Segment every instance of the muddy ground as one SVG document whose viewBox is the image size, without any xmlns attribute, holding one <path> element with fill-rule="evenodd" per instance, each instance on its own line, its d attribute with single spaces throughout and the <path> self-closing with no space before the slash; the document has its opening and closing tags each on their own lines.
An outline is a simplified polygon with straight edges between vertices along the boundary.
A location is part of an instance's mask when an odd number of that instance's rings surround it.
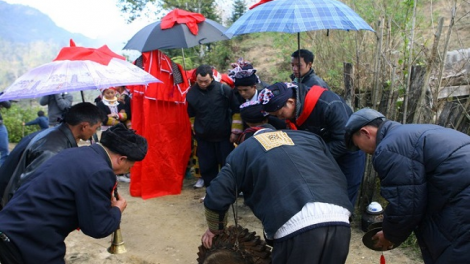
<svg viewBox="0 0 470 264">
<path fill-rule="evenodd" d="M 204 195 L 204 189 L 193 190 L 194 178 L 184 180 L 182 192 L 180 195 L 167 196 L 146 200 L 136 197 L 131 197 L 128 191 L 129 183 L 119 183 L 120 192 L 128 200 L 128 205 L 123 215 L 121 226 L 121 231 L 124 242 L 124 246 L 127 252 L 123 254 L 110 254 L 107 250 L 111 243 L 111 236 L 103 239 L 95 239 L 88 237 L 79 231 L 72 232 L 66 239 L 67 250 L 66 263 L 71 264 L 85 263 L 96 264 L 126 263 L 131 264 L 158 264 L 197 263 L 197 255 L 200 239 L 206 228 L 203 206 L 198 199 Z M 360 220 L 353 222 L 352 236 L 348 258 L 346 264 L 374 264 L 379 263 L 381 253 L 367 249 L 362 243 L 361 239 L 364 234 L 360 228 Z M 384 253 L 387 264 L 410 264 L 423 263 L 418 257 L 407 249 L 399 248 Z M 238 198 L 239 225 L 262 235 L 260 222 L 243 203 L 243 198 Z M 234 224 L 233 215 L 229 214 L 230 224 Z"/>
</svg>

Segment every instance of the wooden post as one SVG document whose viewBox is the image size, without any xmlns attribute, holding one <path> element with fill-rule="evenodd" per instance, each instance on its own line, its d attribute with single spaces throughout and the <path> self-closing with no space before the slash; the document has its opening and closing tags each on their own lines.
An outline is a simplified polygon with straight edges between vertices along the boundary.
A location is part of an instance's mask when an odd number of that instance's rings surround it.
<svg viewBox="0 0 470 264">
<path fill-rule="evenodd" d="M 424 111 L 429 110 L 426 106 L 425 99 L 426 93 L 429 89 L 429 81 L 433 67 L 434 67 L 436 60 L 438 48 L 443 25 L 443 20 L 444 20 L 441 16 L 439 19 L 438 26 L 437 30 L 434 36 L 434 41 L 430 56 L 428 60 L 423 86 L 417 102 L 418 104 L 413 118 L 412 123 L 418 123 L 420 119 L 424 114 Z"/>
<path fill-rule="evenodd" d="M 406 85 L 406 91 L 404 97 L 404 102 L 403 119 L 403 123 L 406 123 L 407 118 L 408 104 L 408 94 L 410 89 L 411 81 L 411 76 L 413 56 L 414 36 L 415 23 L 416 19 L 416 11 L 417 1 L 419 0 L 414 0 L 413 3 L 414 3 L 413 12 L 412 22 L 411 33 L 410 50 L 408 62 L 409 63 L 408 76 L 407 82 Z"/>
<path fill-rule="evenodd" d="M 377 45 L 375 57 L 374 76 L 374 88 L 372 92 L 372 106 L 374 109 L 376 108 L 379 91 L 379 86 L 380 86 L 379 82 L 380 66 L 380 61 L 382 50 L 383 30 L 383 17 L 382 20 L 378 20 L 378 26 L 380 29 L 379 35 L 377 37 Z"/>
<path fill-rule="evenodd" d="M 345 98 L 344 98 L 347 104 L 354 110 L 355 93 L 354 88 L 353 80 L 354 72 L 353 67 L 351 63 L 343 62 L 344 81 L 345 93 Z"/>
</svg>

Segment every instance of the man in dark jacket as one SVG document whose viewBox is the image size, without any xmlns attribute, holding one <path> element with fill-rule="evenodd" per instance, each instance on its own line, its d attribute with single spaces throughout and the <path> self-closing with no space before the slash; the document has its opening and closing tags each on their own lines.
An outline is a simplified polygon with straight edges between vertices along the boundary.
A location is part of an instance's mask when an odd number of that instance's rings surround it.
<svg viewBox="0 0 470 264">
<path fill-rule="evenodd" d="M 235 202 L 238 193 L 243 192 L 245 203 L 262 222 L 267 238 L 273 239 L 272 264 L 294 263 L 298 264 L 327 263 L 345 263 L 349 251 L 350 231 L 349 218 L 353 209 L 347 195 L 346 182 L 345 178 L 323 140 L 312 132 L 264 129 L 257 132 L 236 148 L 227 158 L 227 162 L 218 175 L 207 189 L 204 204 L 206 211 L 206 217 L 209 228 L 202 237 L 203 244 L 207 249 L 212 246 L 213 237 L 225 228 L 227 221 L 227 212 L 231 204 Z"/>
<path fill-rule="evenodd" d="M 6 188 L 0 192 L 4 191 L 2 201 L 3 207 L 9 201 L 17 189 L 28 179 L 30 174 L 44 162 L 62 150 L 68 148 L 77 147 L 80 140 L 89 140 L 101 124 L 103 117 L 103 113 L 93 104 L 84 102 L 72 106 L 65 116 L 64 122 L 60 125 L 43 131 L 37 135 L 29 142 L 16 166 L 15 171 L 11 174 L 9 182 Z"/>
<path fill-rule="evenodd" d="M 143 159 L 147 151 L 147 143 L 144 138 L 127 129 L 122 123 L 103 132 L 100 144 L 64 150 L 45 162 L 31 175 L 30 180 L 23 185 L 0 213 L 0 260 L 1 264 L 22 263 L 28 264 L 39 263 L 63 263 L 66 250 L 64 241 L 70 232 L 79 229 L 85 234 L 95 238 L 103 238 L 113 233 L 119 226 L 122 214 L 127 205 L 126 200 L 115 192 L 116 188 L 116 174 L 127 173 L 134 163 Z"/>
<path fill-rule="evenodd" d="M 372 239 L 377 240 L 375 244 L 376 248 L 390 249 L 406 240 L 409 235 L 414 232 L 418 240 L 425 263 L 468 263 L 470 255 L 470 137 L 458 131 L 440 126 L 427 124 L 409 124 L 403 125 L 393 121 L 386 120 L 382 114 L 372 109 L 366 108 L 353 113 L 347 122 L 345 139 L 349 147 L 357 147 L 372 155 L 373 165 L 381 180 L 381 194 L 389 202 L 384 212 L 383 231 L 378 232 Z"/>
<path fill-rule="evenodd" d="M 293 82 L 300 83 L 304 85 L 309 88 L 315 85 L 317 85 L 327 89 L 329 88 L 326 82 L 321 78 L 315 74 L 313 67 L 314 58 L 314 54 L 310 51 L 304 49 L 300 49 L 292 53 L 291 58 L 291 62 L 293 73 L 290 77 Z"/>
<path fill-rule="evenodd" d="M 212 67 L 208 65 L 201 65 L 196 70 L 196 82 L 189 90 L 186 97 L 188 104 L 187 110 L 191 123 L 192 129 L 197 145 L 197 154 L 201 176 L 206 187 L 209 186 L 212 179 L 216 177 L 220 167 L 224 165 L 226 157 L 233 149 L 233 145 L 229 138 L 236 133 L 232 129 L 232 123 L 234 127 L 242 125 L 238 114 L 238 121 L 231 117 L 235 110 L 236 104 L 230 87 L 214 80 Z"/>
<path fill-rule="evenodd" d="M 350 151 L 345 147 L 344 138 L 344 127 L 349 117 L 352 113 L 351 109 L 340 96 L 331 91 L 319 86 L 306 87 L 301 84 L 298 85 L 290 83 L 277 83 L 270 86 L 261 92 L 260 99 L 264 106 L 264 110 L 270 114 L 276 116 L 281 119 L 285 119 L 291 129 L 306 130 L 321 136 L 328 146 L 330 151 L 346 177 L 348 184 L 348 194 L 351 202 L 354 206 L 356 200 L 359 188 L 362 181 L 365 165 L 365 153 L 361 151 Z"/>
</svg>

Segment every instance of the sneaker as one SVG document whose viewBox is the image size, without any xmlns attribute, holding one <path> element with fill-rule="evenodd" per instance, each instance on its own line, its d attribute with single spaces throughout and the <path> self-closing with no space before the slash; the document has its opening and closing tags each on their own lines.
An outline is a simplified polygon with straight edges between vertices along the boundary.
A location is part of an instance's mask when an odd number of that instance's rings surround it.
<svg viewBox="0 0 470 264">
<path fill-rule="evenodd" d="M 204 187 L 204 180 L 201 178 L 199 178 L 197 182 L 194 184 L 194 188 L 200 188 Z"/>
<path fill-rule="evenodd" d="M 130 178 L 127 177 L 123 175 L 119 175 L 118 177 L 117 175 L 117 179 L 119 182 L 123 182 L 130 183 Z"/>
</svg>

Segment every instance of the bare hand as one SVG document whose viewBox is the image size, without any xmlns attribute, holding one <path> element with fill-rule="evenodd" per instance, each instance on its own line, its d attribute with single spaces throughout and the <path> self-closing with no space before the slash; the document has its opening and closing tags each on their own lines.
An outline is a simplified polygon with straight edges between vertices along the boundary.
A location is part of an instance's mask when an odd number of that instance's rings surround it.
<svg viewBox="0 0 470 264">
<path fill-rule="evenodd" d="M 111 201 L 111 205 L 119 208 L 121 212 L 122 213 L 125 209 L 127 206 L 127 202 L 119 193 L 118 195 L 118 199 L 113 195 L 112 194 Z"/>
<path fill-rule="evenodd" d="M 232 143 L 236 143 L 239 136 L 239 135 L 232 133 L 230 136 L 230 142 Z"/>
<path fill-rule="evenodd" d="M 201 241 L 205 248 L 210 249 L 212 246 L 212 241 L 215 235 L 210 229 L 207 229 L 205 233 L 203 235 L 201 239 Z"/>
<path fill-rule="evenodd" d="M 383 231 L 378 231 L 372 238 L 372 240 L 376 240 L 376 242 L 374 245 L 375 248 L 381 248 L 383 251 L 393 249 L 394 245 L 391 241 L 387 240 L 384 236 Z"/>
</svg>

